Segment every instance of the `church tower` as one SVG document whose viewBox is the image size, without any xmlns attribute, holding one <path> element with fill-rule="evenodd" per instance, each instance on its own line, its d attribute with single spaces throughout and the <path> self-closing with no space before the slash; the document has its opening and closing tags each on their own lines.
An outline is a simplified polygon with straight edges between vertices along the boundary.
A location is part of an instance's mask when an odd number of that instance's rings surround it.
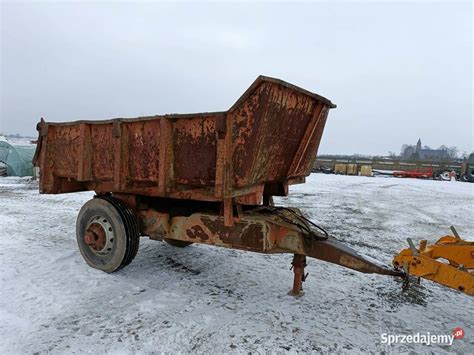
<svg viewBox="0 0 474 355">
<path fill-rule="evenodd" d="M 419 139 L 416 146 L 416 151 L 417 153 L 421 151 L 421 147 L 422 147 L 421 143 L 421 139 L 419 137 Z"/>
</svg>

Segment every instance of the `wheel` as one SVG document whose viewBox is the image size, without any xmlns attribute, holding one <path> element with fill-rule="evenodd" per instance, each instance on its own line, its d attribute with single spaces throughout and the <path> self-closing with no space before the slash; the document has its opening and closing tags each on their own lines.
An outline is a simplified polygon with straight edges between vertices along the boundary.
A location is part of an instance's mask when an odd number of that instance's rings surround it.
<svg viewBox="0 0 474 355">
<path fill-rule="evenodd" d="M 137 253 L 139 245 L 139 227 L 137 218 L 132 210 L 119 200 L 109 196 L 102 197 L 97 197 L 87 202 L 81 209 L 78 216 L 76 226 L 76 237 L 80 252 L 88 265 L 94 268 L 110 273 L 114 272 L 126 266 L 133 260 Z"/>
<path fill-rule="evenodd" d="M 164 238 L 163 240 L 170 245 L 177 247 L 183 248 L 188 246 L 194 243 L 190 242 L 189 242 L 172 239 Z"/>
</svg>

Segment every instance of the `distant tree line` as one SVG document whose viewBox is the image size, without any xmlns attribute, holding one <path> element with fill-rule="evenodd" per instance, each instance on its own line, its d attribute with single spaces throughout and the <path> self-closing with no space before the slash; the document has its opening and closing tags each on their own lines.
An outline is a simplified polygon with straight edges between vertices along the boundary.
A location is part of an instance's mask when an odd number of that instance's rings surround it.
<svg viewBox="0 0 474 355">
<path fill-rule="evenodd" d="M 451 161 L 459 161 L 469 158 L 469 152 L 460 152 L 456 146 L 448 147 L 442 144 L 438 149 L 433 149 L 426 145 L 422 146 L 418 151 L 416 145 L 403 144 L 400 153 L 389 151 L 387 155 L 378 155 L 354 154 L 318 154 L 318 158 L 331 159 L 354 160 L 360 159 L 375 160 L 381 160 L 389 158 L 393 160 L 410 161 L 414 162 L 422 160 L 429 161 L 442 161 L 446 162 Z"/>
</svg>

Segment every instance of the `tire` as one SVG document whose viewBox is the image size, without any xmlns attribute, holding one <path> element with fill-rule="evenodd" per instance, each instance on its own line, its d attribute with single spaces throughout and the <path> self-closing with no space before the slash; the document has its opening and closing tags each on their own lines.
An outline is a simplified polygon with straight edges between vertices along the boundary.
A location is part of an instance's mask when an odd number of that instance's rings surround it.
<svg viewBox="0 0 474 355">
<path fill-rule="evenodd" d="M 79 249 L 86 263 L 90 266 L 108 273 L 114 272 L 126 266 L 133 260 L 137 253 L 139 246 L 139 238 L 140 234 L 138 221 L 133 211 L 119 200 L 109 196 L 104 197 L 96 197 L 85 204 L 81 209 L 78 216 L 76 224 L 76 237 Z"/>
<path fill-rule="evenodd" d="M 465 182 L 472 182 L 470 183 L 474 182 L 474 175 L 468 174 L 467 173 L 462 176 L 461 180 Z"/>
<path fill-rule="evenodd" d="M 183 248 L 188 246 L 194 243 L 190 242 L 189 242 L 172 239 L 164 238 L 163 240 L 168 244 L 173 246 L 176 247 Z"/>
</svg>

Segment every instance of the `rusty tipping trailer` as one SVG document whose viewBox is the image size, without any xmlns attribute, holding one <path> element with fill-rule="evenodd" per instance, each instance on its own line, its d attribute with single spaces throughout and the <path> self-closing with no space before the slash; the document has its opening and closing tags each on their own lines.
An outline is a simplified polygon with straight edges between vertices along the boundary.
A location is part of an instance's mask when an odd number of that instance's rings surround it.
<svg viewBox="0 0 474 355">
<path fill-rule="evenodd" d="M 272 196 L 287 196 L 289 185 L 303 182 L 313 166 L 329 110 L 336 107 L 328 99 L 277 79 L 260 76 L 228 111 L 192 114 L 178 114 L 122 119 L 57 123 L 41 121 L 38 125 L 39 137 L 34 163 L 40 168 L 40 193 L 53 194 L 92 190 L 97 194 L 81 208 L 77 221 L 76 231 L 79 248 L 89 266 L 108 272 L 113 272 L 129 264 L 137 253 L 140 236 L 161 240 L 178 247 L 199 243 L 264 253 L 292 253 L 294 277 L 293 294 L 298 295 L 305 277 L 306 256 L 324 260 L 366 273 L 376 273 L 395 276 L 399 273 L 369 260 L 336 240 L 303 216 L 299 210 L 274 206 Z"/>
</svg>

